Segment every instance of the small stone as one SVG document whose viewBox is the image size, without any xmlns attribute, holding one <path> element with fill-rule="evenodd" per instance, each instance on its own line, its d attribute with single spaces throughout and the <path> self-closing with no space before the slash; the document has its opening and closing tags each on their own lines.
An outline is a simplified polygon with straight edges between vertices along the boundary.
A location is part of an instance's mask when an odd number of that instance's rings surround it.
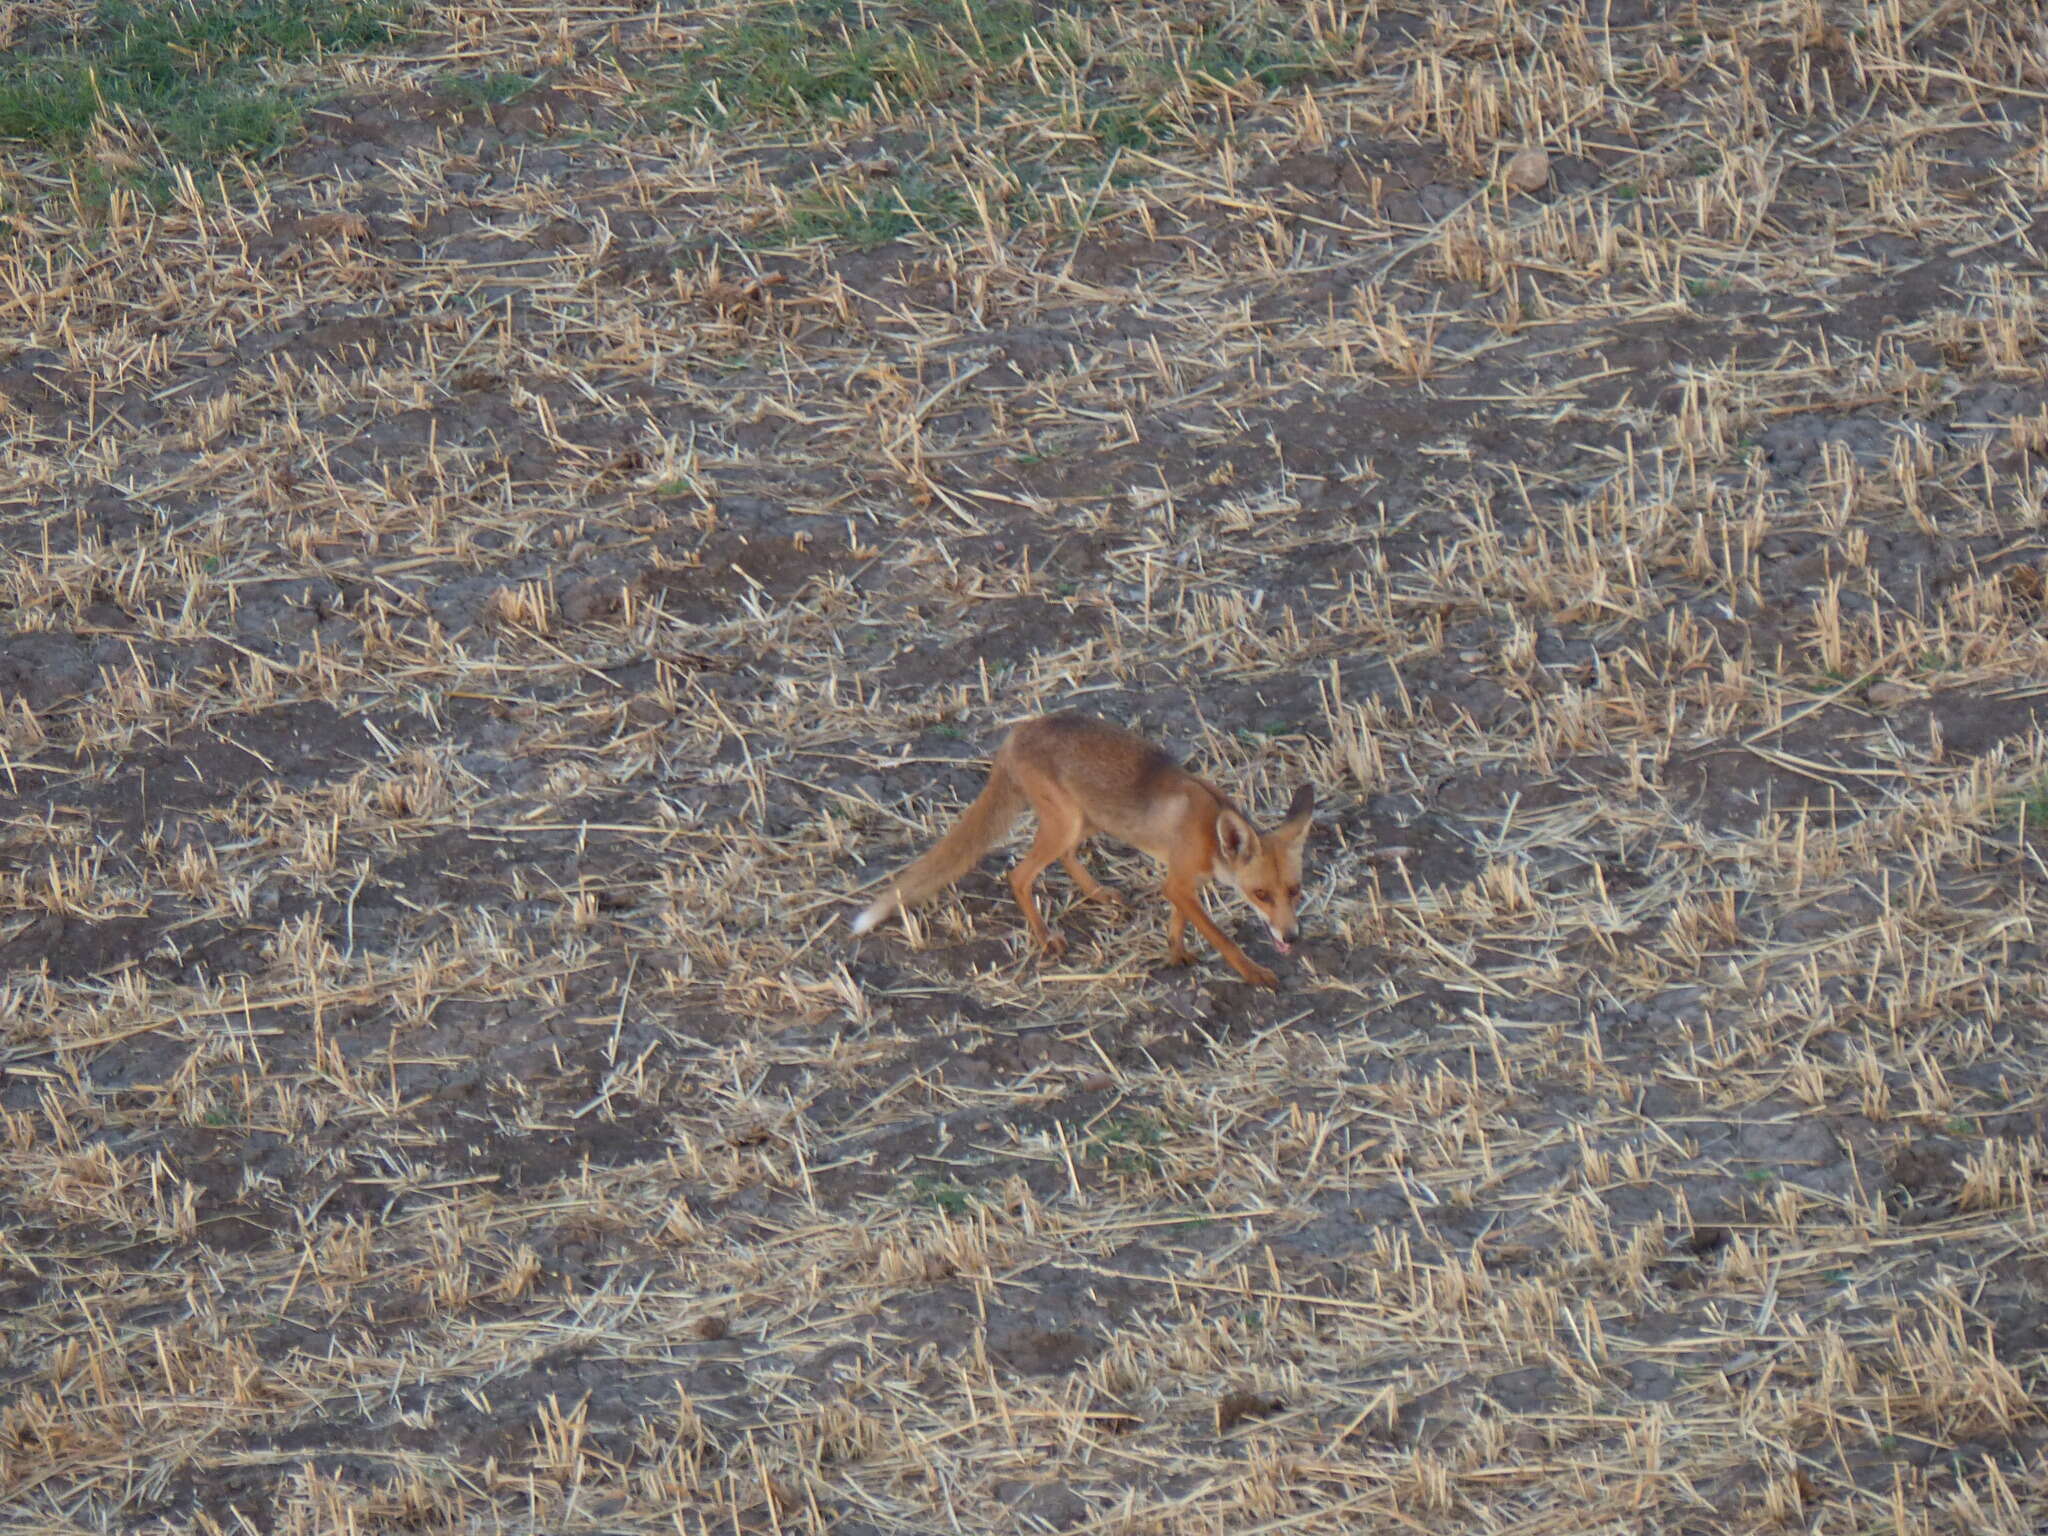
<svg viewBox="0 0 2048 1536">
<path fill-rule="evenodd" d="M 658 724 L 672 718 L 674 711 L 669 702 L 656 692 L 642 692 L 634 696 L 626 706 L 627 717 L 633 724 L 648 725 Z"/>
<path fill-rule="evenodd" d="M 1550 157 L 1541 147 L 1531 146 L 1522 149 L 1509 160 L 1504 173 L 1504 181 L 1511 190 L 1527 193 L 1533 193 L 1542 189 L 1549 183 L 1551 171 Z"/>
<path fill-rule="evenodd" d="M 1248 1418 L 1262 1417 L 1282 1406 L 1281 1399 L 1267 1394 L 1240 1389 L 1223 1394 L 1215 1404 L 1216 1430 L 1218 1434 L 1226 1433 L 1238 1423 Z"/>
<path fill-rule="evenodd" d="M 576 582 L 563 592 L 559 601 L 559 608 L 563 618 L 571 624 L 582 624 L 609 617 L 619 612 L 624 603 L 625 585 L 615 577 L 590 577 Z"/>
<path fill-rule="evenodd" d="M 301 217 L 294 233 L 303 240 L 358 240 L 367 237 L 371 231 L 366 219 L 356 214 L 344 212 L 328 212 Z"/>
<path fill-rule="evenodd" d="M 1885 709 L 1895 707 L 1919 696 L 1919 691 L 1907 685 L 1888 681 L 1880 681 L 1870 685 L 1865 694 L 1866 701 L 1875 708 Z"/>
</svg>

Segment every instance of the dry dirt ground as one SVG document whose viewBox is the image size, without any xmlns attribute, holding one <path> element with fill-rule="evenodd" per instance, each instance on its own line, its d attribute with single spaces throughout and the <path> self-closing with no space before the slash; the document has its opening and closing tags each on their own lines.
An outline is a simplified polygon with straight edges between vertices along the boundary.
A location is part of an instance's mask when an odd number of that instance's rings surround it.
<svg viewBox="0 0 2048 1536">
<path fill-rule="evenodd" d="M 0 849 L 0 1504 L 13 1531 L 371 1532 L 2037 1532 L 2048 1518 L 2048 1314 L 2044 552 L 2048 49 L 2038 7 L 1938 0 L 1102 6 L 479 4 L 415 6 L 386 47 L 264 66 L 308 111 L 280 154 L 165 171 L 147 122 L 103 120 L 90 145 L 7 147 L 0 254 Z M 1304 777 L 1320 787 L 1303 945 L 1280 961 L 1237 908 L 1226 918 L 1284 989 L 1251 991 L 1210 953 L 1172 973 L 1141 861 L 1093 855 L 1135 907 L 1102 913 L 1044 882 L 1072 949 L 1041 965 L 991 864 L 905 929 L 849 940 L 847 895 L 913 854 L 972 793 L 1005 720 L 1071 704 L 1146 728 L 1269 818 Z M 22 37 L 85 7 L 40 0 Z"/>
</svg>

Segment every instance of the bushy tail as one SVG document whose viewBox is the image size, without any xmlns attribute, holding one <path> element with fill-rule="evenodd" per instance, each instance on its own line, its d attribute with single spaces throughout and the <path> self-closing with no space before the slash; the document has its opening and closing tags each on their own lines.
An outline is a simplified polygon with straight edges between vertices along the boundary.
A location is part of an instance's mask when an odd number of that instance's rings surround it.
<svg viewBox="0 0 2048 1536">
<path fill-rule="evenodd" d="M 935 846 L 900 872 L 893 880 L 891 890 L 852 919 L 851 926 L 855 935 L 867 933 L 894 913 L 919 904 L 953 884 L 971 870 L 989 850 L 1007 834 L 1027 804 L 1025 798 L 1006 768 L 999 761 L 992 769 L 988 783 L 955 824 Z"/>
</svg>

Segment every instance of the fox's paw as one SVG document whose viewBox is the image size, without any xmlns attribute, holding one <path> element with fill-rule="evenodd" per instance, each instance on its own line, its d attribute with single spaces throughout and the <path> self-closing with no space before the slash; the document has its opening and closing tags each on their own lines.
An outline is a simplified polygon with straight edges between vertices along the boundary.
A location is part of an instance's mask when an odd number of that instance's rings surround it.
<svg viewBox="0 0 2048 1536">
<path fill-rule="evenodd" d="M 1112 909 L 1119 910 L 1126 908 L 1129 904 L 1122 892 L 1106 886 L 1100 886 L 1086 898 L 1099 903 Z"/>
<path fill-rule="evenodd" d="M 1169 966 L 1179 968 L 1189 966 L 1192 956 L 1184 949 L 1173 949 L 1168 952 L 1165 963 Z"/>
<path fill-rule="evenodd" d="M 1067 947 L 1067 941 L 1063 935 L 1054 929 L 1041 936 L 1038 942 L 1041 953 L 1046 959 L 1057 959 L 1065 954 Z"/>
<path fill-rule="evenodd" d="M 1244 978 L 1248 983 L 1277 990 L 1279 983 L 1275 972 L 1254 962 L 1248 964 L 1244 972 Z"/>
</svg>

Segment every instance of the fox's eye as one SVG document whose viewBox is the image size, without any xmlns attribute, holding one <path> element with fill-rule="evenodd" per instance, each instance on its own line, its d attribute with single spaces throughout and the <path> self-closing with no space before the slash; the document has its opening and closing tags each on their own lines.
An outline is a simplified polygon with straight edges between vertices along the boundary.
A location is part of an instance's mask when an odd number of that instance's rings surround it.
<svg viewBox="0 0 2048 1536">
<path fill-rule="evenodd" d="M 1256 890 L 1251 893 L 1251 899 L 1259 903 L 1263 903 L 1269 901 L 1271 896 L 1270 892 L 1264 889 Z"/>
<path fill-rule="evenodd" d="M 1290 899 L 1298 898 L 1301 888 L 1299 885 L 1290 886 L 1287 893 Z"/>
</svg>

